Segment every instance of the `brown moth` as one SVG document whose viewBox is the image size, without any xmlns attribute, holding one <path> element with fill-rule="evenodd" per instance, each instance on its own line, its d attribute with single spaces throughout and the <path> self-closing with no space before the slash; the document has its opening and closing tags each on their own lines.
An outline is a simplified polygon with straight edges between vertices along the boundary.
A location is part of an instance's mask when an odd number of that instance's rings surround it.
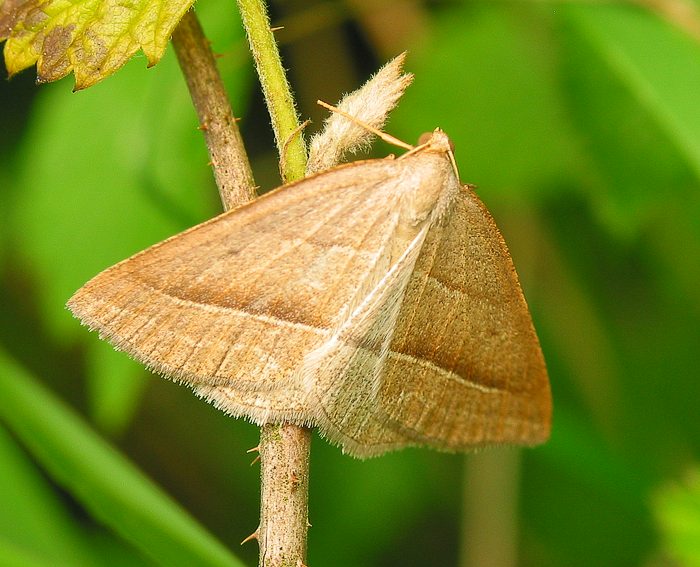
<svg viewBox="0 0 700 567">
<path fill-rule="evenodd" d="M 549 437 L 551 400 L 544 360 L 510 255 L 493 219 L 469 186 L 460 185 L 448 137 L 437 129 L 427 141 L 400 157 L 362 161 L 340 166 L 287 185 L 170 238 L 100 273 L 72 296 L 67 305 L 84 324 L 155 371 L 192 387 L 197 394 L 231 415 L 245 417 L 258 424 L 286 421 L 318 427 L 322 434 L 354 456 L 365 457 L 416 444 L 454 452 L 491 444 L 537 444 Z"/>
</svg>

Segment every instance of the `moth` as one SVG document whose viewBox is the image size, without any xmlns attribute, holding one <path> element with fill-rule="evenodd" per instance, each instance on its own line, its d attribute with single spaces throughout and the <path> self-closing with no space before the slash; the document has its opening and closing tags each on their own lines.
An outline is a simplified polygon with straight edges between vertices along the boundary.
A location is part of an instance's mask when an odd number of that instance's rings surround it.
<svg viewBox="0 0 700 567">
<path fill-rule="evenodd" d="M 364 458 L 407 446 L 425 446 L 457 452 L 491 444 L 538 444 L 550 435 L 551 398 L 545 362 L 509 252 L 491 216 L 471 187 L 460 183 L 449 138 L 438 128 L 422 143 L 398 158 L 373 159 L 342 165 L 282 187 L 168 239 L 100 273 L 77 291 L 67 304 L 76 317 L 115 346 L 162 375 L 191 387 L 196 394 L 233 416 L 242 416 L 256 423 L 289 422 L 317 427 L 324 436 L 352 455 Z"/>
</svg>

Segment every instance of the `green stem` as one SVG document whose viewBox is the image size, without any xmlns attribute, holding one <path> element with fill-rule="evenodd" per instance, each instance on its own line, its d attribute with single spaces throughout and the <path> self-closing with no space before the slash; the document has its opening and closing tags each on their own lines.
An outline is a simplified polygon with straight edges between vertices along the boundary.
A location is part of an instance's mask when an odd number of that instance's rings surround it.
<svg viewBox="0 0 700 567">
<path fill-rule="evenodd" d="M 271 119 L 280 158 L 280 169 L 284 183 L 303 178 L 305 173 L 306 159 L 306 149 L 300 130 L 300 125 L 294 102 L 281 60 L 276 41 L 270 27 L 269 17 L 263 0 L 237 0 L 242 19 L 244 24 Z"/>
</svg>

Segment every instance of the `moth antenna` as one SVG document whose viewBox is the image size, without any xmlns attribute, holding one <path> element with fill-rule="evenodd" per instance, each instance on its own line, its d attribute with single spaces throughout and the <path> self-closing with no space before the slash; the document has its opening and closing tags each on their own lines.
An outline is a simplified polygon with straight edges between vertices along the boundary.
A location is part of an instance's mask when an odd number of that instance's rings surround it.
<svg viewBox="0 0 700 567">
<path fill-rule="evenodd" d="M 459 173 L 455 157 L 452 149 L 450 149 L 447 153 L 454 171 L 455 175 L 458 180 L 460 179 Z"/>
<path fill-rule="evenodd" d="M 339 114 L 347 118 L 388 143 L 402 148 L 408 150 L 414 150 L 413 146 L 402 141 L 382 131 L 375 128 L 354 116 L 340 109 L 321 100 L 317 100 L 317 104 L 331 111 Z"/>
</svg>

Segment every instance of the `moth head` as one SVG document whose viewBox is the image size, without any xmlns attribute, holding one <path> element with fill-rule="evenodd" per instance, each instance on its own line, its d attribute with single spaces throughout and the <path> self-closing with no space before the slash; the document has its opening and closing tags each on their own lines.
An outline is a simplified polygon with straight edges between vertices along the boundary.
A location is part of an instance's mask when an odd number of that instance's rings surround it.
<svg viewBox="0 0 700 567">
<path fill-rule="evenodd" d="M 439 152 L 445 152 L 454 153 L 454 145 L 445 132 L 438 128 L 437 128 L 432 132 L 422 133 L 418 140 L 418 146 L 421 147 Z"/>
<path fill-rule="evenodd" d="M 439 128 L 437 128 L 432 132 L 423 133 L 419 138 L 418 145 L 413 151 L 430 151 L 445 154 L 450 161 L 456 177 L 459 179 L 459 174 L 454 155 L 454 145 L 446 133 Z"/>
</svg>

